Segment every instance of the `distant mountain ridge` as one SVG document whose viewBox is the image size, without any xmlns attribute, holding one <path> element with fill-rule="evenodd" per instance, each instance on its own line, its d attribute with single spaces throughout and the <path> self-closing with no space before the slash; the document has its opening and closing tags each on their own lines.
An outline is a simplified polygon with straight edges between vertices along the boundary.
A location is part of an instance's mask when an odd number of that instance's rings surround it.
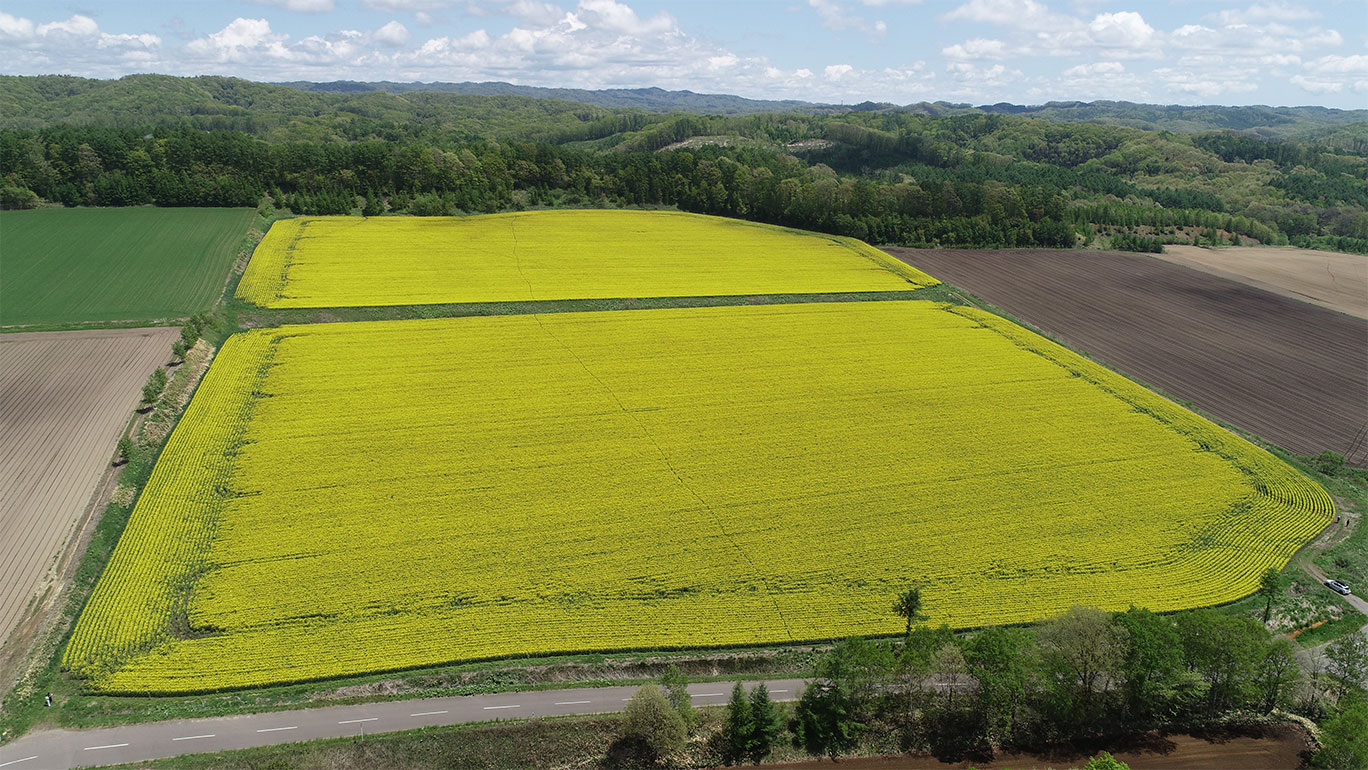
<svg viewBox="0 0 1368 770">
<path fill-rule="evenodd" d="M 611 108 L 638 109 L 655 112 L 695 112 L 729 115 L 751 114 L 767 112 L 798 112 L 810 114 L 849 112 L 850 107 L 793 100 L 759 100 L 724 94 L 702 94 L 687 90 L 669 91 L 658 87 L 596 90 L 526 86 L 502 82 L 441 82 L 423 83 L 337 81 L 323 83 L 293 81 L 273 84 L 305 91 L 328 93 L 358 93 L 376 91 L 398 94 L 424 92 L 490 96 L 516 96 L 567 101 Z"/>
<path fill-rule="evenodd" d="M 940 101 L 900 105 L 876 102 L 842 105 L 794 100 L 769 100 L 653 88 L 591 90 L 525 86 L 499 82 L 473 83 L 317 82 L 262 83 L 221 76 L 179 77 L 147 74 L 104 80 L 57 75 L 31 76 L 0 75 L 0 128 L 34 129 L 52 125 L 93 123 L 130 128 L 189 122 L 205 129 L 230 129 L 283 139 L 294 121 L 302 119 L 332 123 L 349 139 L 370 134 L 375 122 L 405 125 L 420 122 L 437 128 L 499 137 L 550 138 L 554 141 L 599 137 L 639 129 L 672 113 L 734 117 L 766 113 L 824 116 L 854 113 L 895 113 L 934 116 L 998 114 L 1064 123 L 1091 123 L 1188 134 L 1228 129 L 1268 138 L 1321 141 L 1333 136 L 1339 142 L 1368 142 L 1368 110 L 1345 110 L 1317 107 L 1151 105 L 1120 101 L 1059 101 L 1030 106 L 1002 103 L 978 106 Z M 596 123 L 592 131 L 579 130 L 585 123 Z"/>
<path fill-rule="evenodd" d="M 687 90 L 671 91 L 656 87 L 598 90 L 526 86 L 502 82 L 445 82 L 419 83 L 336 81 L 324 83 L 298 81 L 275 84 L 313 93 L 359 93 L 376 91 L 398 94 L 420 92 L 548 98 L 610 108 L 625 108 L 656 112 L 692 112 L 727 115 L 785 112 L 812 114 L 837 114 L 845 112 L 904 112 L 933 115 L 977 112 L 1039 118 L 1061 122 L 1097 123 L 1185 133 L 1225 129 L 1275 136 L 1306 128 L 1328 128 L 1368 121 L 1368 110 L 1344 110 L 1314 106 L 1276 107 L 1268 106 L 1162 105 L 1117 101 L 1053 101 L 1038 105 L 1021 105 L 1005 102 L 979 106 L 941 101 L 902 105 L 866 101 L 852 106 L 797 100 L 761 100 L 726 94 L 706 94 Z"/>
</svg>

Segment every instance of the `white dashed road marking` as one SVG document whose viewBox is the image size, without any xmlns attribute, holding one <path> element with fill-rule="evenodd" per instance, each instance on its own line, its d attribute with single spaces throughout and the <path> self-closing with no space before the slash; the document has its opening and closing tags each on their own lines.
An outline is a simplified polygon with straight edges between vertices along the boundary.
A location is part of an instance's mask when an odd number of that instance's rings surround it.
<svg viewBox="0 0 1368 770">
<path fill-rule="evenodd" d="M 0 767 L 4 767 L 16 764 L 33 760 L 38 758 L 36 754 L 35 756 L 32 756 L 0 763 Z"/>
<path fill-rule="evenodd" d="M 285 727 L 280 727 L 259 729 L 255 731 L 259 733 L 290 730 L 297 729 L 298 726 L 289 726 Z"/>
<path fill-rule="evenodd" d="M 113 744 L 89 747 L 82 749 L 87 751 L 123 747 L 131 745 L 128 743 L 120 743 L 118 744 Z"/>
<path fill-rule="evenodd" d="M 349 724 L 367 722 L 377 721 L 379 718 L 362 718 L 360 719 L 356 719 L 340 721 L 339 720 L 338 724 Z"/>
<path fill-rule="evenodd" d="M 564 705 L 583 705 L 592 703 L 588 700 L 578 700 L 580 701 L 575 701 L 557 702 L 554 704 L 559 706 Z"/>
<path fill-rule="evenodd" d="M 183 741 L 216 737 L 216 734 L 205 734 L 201 735 L 197 735 L 172 738 L 173 741 Z"/>
<path fill-rule="evenodd" d="M 436 715 L 446 714 L 449 712 L 446 710 L 439 710 L 437 711 L 431 711 L 421 712 L 410 714 L 410 717 L 419 717 L 423 716 Z"/>
<path fill-rule="evenodd" d="M 506 709 L 515 708 L 519 708 L 521 704 L 513 704 L 511 705 L 502 705 L 490 706 L 482 707 L 486 710 Z"/>
<path fill-rule="evenodd" d="M 719 697 L 724 695 L 724 693 L 719 692 L 717 693 L 705 693 L 693 694 L 690 696 L 694 698 L 709 697 Z"/>
</svg>

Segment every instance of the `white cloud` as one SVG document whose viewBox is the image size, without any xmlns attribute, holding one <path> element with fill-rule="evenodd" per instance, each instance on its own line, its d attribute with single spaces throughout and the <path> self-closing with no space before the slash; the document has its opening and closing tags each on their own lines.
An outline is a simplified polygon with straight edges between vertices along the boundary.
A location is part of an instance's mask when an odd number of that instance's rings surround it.
<svg viewBox="0 0 1368 770">
<path fill-rule="evenodd" d="M 854 70 L 853 66 L 846 64 L 840 64 L 836 65 L 830 65 L 825 68 L 824 73 L 826 79 L 830 81 L 838 81 Z"/>
<path fill-rule="evenodd" d="M 951 45 L 941 50 L 942 55 L 949 59 L 959 60 L 1005 59 L 1008 55 L 1007 47 L 1003 41 L 995 39 L 974 38 L 958 44 Z"/>
<path fill-rule="evenodd" d="M 373 32 L 372 36 L 376 41 L 393 46 L 399 46 L 407 42 L 410 36 L 409 30 L 400 22 L 392 20 Z"/>
<path fill-rule="evenodd" d="M 1319 73 L 1368 73 L 1368 55 L 1357 54 L 1349 56 L 1327 55 L 1305 63 L 1306 70 Z"/>
<path fill-rule="evenodd" d="M 264 55 L 270 58 L 289 59 L 289 54 L 283 43 L 288 39 L 287 35 L 273 33 L 266 19 L 251 19 L 239 17 L 220 30 L 205 37 L 193 40 L 186 45 L 186 50 L 193 55 L 208 58 L 216 62 L 243 62 Z"/>
<path fill-rule="evenodd" d="M 503 5 L 503 11 L 521 20 L 539 24 L 551 24 L 562 18 L 565 14 L 562 8 L 553 4 L 536 0 L 514 0 Z"/>
<path fill-rule="evenodd" d="M 879 37 L 886 33 L 887 29 L 885 22 L 881 21 L 870 22 L 849 10 L 843 5 L 835 0 L 808 0 L 809 6 L 814 9 L 822 20 L 824 25 L 830 29 L 840 31 L 849 29 L 861 32 L 872 37 Z"/>
<path fill-rule="evenodd" d="M 1138 13 L 1127 11 L 1099 14 L 1087 26 L 1093 40 L 1101 45 L 1120 48 L 1144 48 L 1154 43 L 1155 31 Z"/>
<path fill-rule="evenodd" d="M 1278 2 L 1256 3 L 1243 10 L 1229 9 L 1222 10 L 1208 17 L 1223 25 L 1235 25 L 1262 22 L 1281 22 L 1314 20 L 1322 17 L 1319 12 L 1304 6 Z"/>
<path fill-rule="evenodd" d="M 1112 75 L 1125 72 L 1125 67 L 1119 62 L 1106 61 L 1093 63 L 1076 65 L 1063 71 L 1063 76 L 1077 78 L 1101 75 Z"/>
<path fill-rule="evenodd" d="M 47 36 L 55 33 L 76 36 L 88 37 L 98 35 L 98 26 L 94 20 L 89 17 L 77 14 L 64 21 L 59 21 L 42 24 L 36 27 L 37 36 Z"/>
<path fill-rule="evenodd" d="M 1290 78 L 1290 82 L 1306 91 L 1319 94 L 1328 93 L 1338 93 L 1344 88 L 1343 82 L 1308 78 L 1301 75 L 1296 75 Z"/>
<path fill-rule="evenodd" d="M 1031 30 L 1051 30 L 1078 26 L 1076 20 L 1050 11 L 1048 7 L 1036 0 L 971 0 L 967 3 L 941 16 L 946 21 L 967 21 L 993 24 L 1014 29 Z"/>
<path fill-rule="evenodd" d="M 334 0 L 250 0 L 257 4 L 274 6 L 297 12 L 308 13 L 331 12 L 335 7 Z"/>
<path fill-rule="evenodd" d="M 384 11 L 395 12 L 424 12 L 449 8 L 455 0 L 362 0 L 362 5 L 367 8 Z"/>
<path fill-rule="evenodd" d="M 35 35 L 35 28 L 33 22 L 26 18 L 16 17 L 0 10 L 0 38 L 12 40 L 25 40 L 31 38 Z"/>
<path fill-rule="evenodd" d="M 1221 96 L 1254 92 L 1259 86 L 1249 70 L 1237 67 L 1227 67 L 1218 69 L 1200 70 L 1187 66 L 1179 68 L 1157 68 L 1152 75 L 1170 89 L 1205 99 L 1211 99 Z"/>
</svg>

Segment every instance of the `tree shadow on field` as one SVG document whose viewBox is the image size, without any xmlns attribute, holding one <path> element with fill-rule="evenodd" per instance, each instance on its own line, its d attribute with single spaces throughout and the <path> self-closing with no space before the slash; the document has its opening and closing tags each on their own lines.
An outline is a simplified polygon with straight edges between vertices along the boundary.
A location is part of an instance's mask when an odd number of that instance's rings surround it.
<svg viewBox="0 0 1368 770">
<path fill-rule="evenodd" d="M 664 766 L 659 763 L 655 754 L 646 743 L 637 737 L 619 737 L 610 744 L 604 757 L 600 760 L 598 767 L 602 770 L 635 770 L 641 768 L 654 768 Z"/>
</svg>

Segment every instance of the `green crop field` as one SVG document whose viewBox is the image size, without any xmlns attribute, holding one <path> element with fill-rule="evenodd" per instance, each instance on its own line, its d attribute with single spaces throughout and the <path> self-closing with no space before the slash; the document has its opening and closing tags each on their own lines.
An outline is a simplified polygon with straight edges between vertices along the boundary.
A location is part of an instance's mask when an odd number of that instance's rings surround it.
<svg viewBox="0 0 1368 770">
<path fill-rule="evenodd" d="M 221 293 L 237 247 L 251 225 L 255 212 L 251 209 L 189 209 L 139 207 L 135 208 L 57 208 L 0 212 L 0 325 L 61 325 L 88 322 L 144 321 L 187 316 L 208 308 Z"/>
</svg>

